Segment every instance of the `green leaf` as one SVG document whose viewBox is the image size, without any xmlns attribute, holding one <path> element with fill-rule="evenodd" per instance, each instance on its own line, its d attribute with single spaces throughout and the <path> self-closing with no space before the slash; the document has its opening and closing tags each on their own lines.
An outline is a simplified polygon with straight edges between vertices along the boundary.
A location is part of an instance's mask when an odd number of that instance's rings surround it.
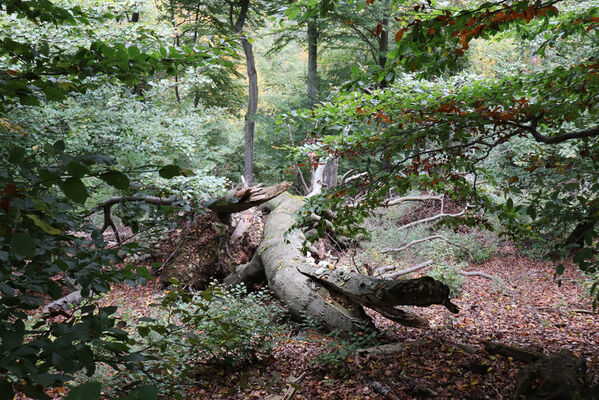
<svg viewBox="0 0 599 400">
<path fill-rule="evenodd" d="M 46 187 L 50 187 L 55 183 L 59 176 L 60 175 L 46 168 L 43 168 L 38 171 L 39 177 L 42 182 Z"/>
<path fill-rule="evenodd" d="M 85 176 L 85 175 L 89 174 L 90 170 L 88 167 L 76 161 L 71 161 L 67 166 L 67 171 L 68 171 L 70 175 L 80 178 Z"/>
<path fill-rule="evenodd" d="M 65 150 L 65 144 L 63 140 L 59 140 L 53 144 L 53 148 L 54 152 L 58 154 L 62 154 Z"/>
<path fill-rule="evenodd" d="M 142 338 L 147 336 L 149 332 L 149 328 L 146 326 L 138 326 L 137 329 L 139 334 Z"/>
<path fill-rule="evenodd" d="M 513 200 L 510 198 L 509 197 L 506 203 L 506 208 L 509 210 L 513 209 Z"/>
<path fill-rule="evenodd" d="M 130 187 L 130 180 L 126 175 L 119 171 L 109 171 L 100 175 L 100 179 L 104 180 L 108 184 L 118 189 L 123 190 L 128 190 Z"/>
<path fill-rule="evenodd" d="M 88 195 L 87 189 L 83 183 L 79 178 L 74 177 L 70 178 L 67 178 L 60 186 L 65 195 L 72 200 L 80 203 L 84 203 L 87 199 Z"/>
<path fill-rule="evenodd" d="M 173 164 L 162 167 L 159 171 L 159 175 L 163 178 L 169 179 L 176 176 L 182 175 L 182 169 L 178 166 Z"/>
<path fill-rule="evenodd" d="M 14 253 L 20 256 L 25 257 L 31 257 L 35 254 L 36 245 L 33 237 L 26 233 L 16 233 L 11 240 L 11 247 Z"/>
<path fill-rule="evenodd" d="M 93 381 L 78 386 L 73 388 L 69 393 L 65 400 L 99 400 L 101 393 L 101 383 Z"/>
<path fill-rule="evenodd" d="M 21 148 L 22 147 L 14 146 L 16 147 L 12 147 L 9 151 L 8 161 L 13 164 L 18 164 L 22 162 L 25 156 L 25 149 Z"/>
<path fill-rule="evenodd" d="M 33 214 L 26 214 L 27 217 L 31 219 L 34 223 L 34 224 L 40 228 L 45 232 L 51 235 L 58 235 L 62 233 L 61 230 L 53 227 L 40 219 L 37 215 Z"/>
<path fill-rule="evenodd" d="M 55 352 L 51 355 L 51 363 L 61 370 L 67 372 L 76 372 L 77 368 L 76 364 L 71 359 L 64 356 L 59 353 Z"/>
</svg>

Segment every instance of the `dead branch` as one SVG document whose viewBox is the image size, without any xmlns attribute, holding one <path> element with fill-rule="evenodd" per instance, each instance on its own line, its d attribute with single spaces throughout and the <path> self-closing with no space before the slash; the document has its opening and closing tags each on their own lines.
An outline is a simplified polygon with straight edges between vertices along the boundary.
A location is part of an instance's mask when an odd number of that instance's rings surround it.
<svg viewBox="0 0 599 400">
<path fill-rule="evenodd" d="M 346 184 L 351 182 L 362 178 L 369 175 L 367 174 L 369 173 L 365 172 L 359 173 L 351 176 L 347 176 L 349 172 L 353 172 L 355 170 L 350 170 L 343 175 L 341 180 L 341 184 Z"/>
<path fill-rule="evenodd" d="M 381 253 L 385 254 L 386 253 L 396 252 L 400 252 L 412 246 L 425 241 L 437 239 L 443 240 L 447 243 L 452 245 L 463 249 L 467 252 L 471 259 L 475 259 L 474 258 L 470 251 L 467 247 L 451 241 L 444 237 L 440 235 L 433 235 L 420 239 L 414 240 L 405 245 L 398 248 L 387 248 L 382 250 Z"/>
<path fill-rule="evenodd" d="M 279 184 L 267 187 L 262 187 L 256 186 L 248 188 L 236 189 L 231 189 L 221 198 L 209 200 L 203 206 L 219 214 L 227 215 L 245 210 L 262 204 L 279 195 L 291 187 L 292 183 L 286 181 Z"/>
<path fill-rule="evenodd" d="M 424 262 L 420 264 L 404 269 L 393 273 L 387 274 L 382 275 L 382 278 L 387 279 L 394 279 L 400 276 L 408 274 L 422 269 L 429 266 L 433 263 L 432 259 Z"/>
<path fill-rule="evenodd" d="M 345 184 L 346 182 L 346 180 L 350 174 L 356 171 L 356 169 L 353 169 L 353 168 L 345 172 L 342 176 L 340 181 L 341 185 Z"/>
<path fill-rule="evenodd" d="M 465 276 L 476 276 L 484 278 L 495 281 L 500 281 L 501 283 L 501 279 L 497 277 L 490 275 L 480 271 L 465 271 L 462 270 L 458 271 L 459 274 Z"/>
<path fill-rule="evenodd" d="M 461 212 L 453 214 L 445 213 L 440 213 L 435 215 L 431 217 L 426 218 L 409 223 L 398 228 L 400 230 L 406 229 L 419 224 L 424 223 L 430 222 L 443 218 L 447 217 L 452 218 L 459 217 L 465 214 L 470 207 L 470 205 L 467 205 Z"/>
<path fill-rule="evenodd" d="M 376 268 L 375 272 L 379 275 L 381 275 L 386 272 L 396 269 L 396 267 L 392 265 L 386 265 L 388 266 L 383 266 Z"/>
<path fill-rule="evenodd" d="M 444 195 L 439 195 L 437 196 L 411 196 L 401 197 L 393 199 L 387 201 L 382 204 L 383 207 L 388 207 L 407 202 L 419 201 L 438 200 L 442 202 L 441 212 L 443 212 Z"/>
<path fill-rule="evenodd" d="M 72 308 L 78 305 L 82 302 L 83 298 L 81 291 L 81 286 L 78 285 L 79 289 L 65 296 L 46 305 L 43 309 L 42 314 L 50 316 L 57 315 L 61 315 L 69 317 L 68 312 L 72 310 Z"/>
<path fill-rule="evenodd" d="M 283 397 L 282 400 L 291 400 L 295 395 L 297 391 L 297 385 L 298 385 L 303 381 L 306 376 L 308 372 L 309 371 L 304 371 L 298 378 L 292 379 L 288 381 L 291 385 L 288 390 Z"/>
<path fill-rule="evenodd" d="M 122 243 L 118 230 L 111 214 L 111 209 L 113 205 L 124 202 L 145 202 L 149 204 L 162 205 L 172 205 L 177 200 L 174 197 L 164 198 L 153 196 L 116 196 L 110 198 L 104 202 L 95 207 L 90 214 L 96 210 L 101 208 L 103 210 L 104 222 L 100 232 L 104 233 L 109 226 L 112 229 L 115 235 L 116 240 L 119 245 Z"/>
</svg>

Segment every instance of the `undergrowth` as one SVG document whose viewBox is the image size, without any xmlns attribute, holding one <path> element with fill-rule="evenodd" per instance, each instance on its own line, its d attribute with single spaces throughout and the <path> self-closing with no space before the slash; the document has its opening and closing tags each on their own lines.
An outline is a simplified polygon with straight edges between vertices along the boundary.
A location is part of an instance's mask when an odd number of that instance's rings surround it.
<svg viewBox="0 0 599 400">
<path fill-rule="evenodd" d="M 425 274 L 433 277 L 443 282 L 449 286 L 452 292 L 452 297 L 458 295 L 464 278 L 457 272 L 470 264 L 477 264 L 489 258 L 498 250 L 499 238 L 493 232 L 457 227 L 453 228 L 433 222 L 419 224 L 406 229 L 402 229 L 399 220 L 414 211 L 419 205 L 407 203 L 384 209 L 377 209 L 370 218 L 366 219 L 363 225 L 368 233 L 362 239 L 362 244 L 363 251 L 355 257 L 356 262 L 367 264 L 374 270 L 378 267 L 392 265 L 398 270 L 404 269 L 427 260 L 433 260 L 432 266 Z M 385 249 L 399 248 L 413 241 L 429 237 L 436 235 L 443 237 L 421 242 L 413 245 L 400 252 L 383 253 Z"/>
<path fill-rule="evenodd" d="M 92 379 L 101 381 L 104 388 L 122 388 L 133 389 L 145 383 L 152 383 L 161 394 L 170 398 L 184 399 L 189 385 L 202 386 L 202 368 L 216 368 L 226 372 L 238 369 L 268 357 L 277 341 L 277 334 L 283 327 L 275 321 L 285 312 L 265 291 L 248 293 L 244 285 L 229 289 L 214 284 L 203 291 L 189 293 L 178 288 L 176 281 L 174 288 L 166 292 L 160 302 L 152 305 L 158 310 L 151 317 L 144 317 L 132 322 L 129 330 L 137 351 L 131 354 L 139 363 L 135 371 L 117 370 L 104 366 L 99 368 Z M 123 393 L 107 393 L 115 398 Z"/>
</svg>

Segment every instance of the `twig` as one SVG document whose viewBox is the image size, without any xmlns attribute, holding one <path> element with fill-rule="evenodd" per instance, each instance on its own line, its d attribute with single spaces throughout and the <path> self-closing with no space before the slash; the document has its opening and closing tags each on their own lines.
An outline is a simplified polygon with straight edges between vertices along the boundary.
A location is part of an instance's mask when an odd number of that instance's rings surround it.
<svg viewBox="0 0 599 400">
<path fill-rule="evenodd" d="M 568 310 L 566 311 L 574 313 L 589 314 L 599 314 L 599 312 L 598 312 L 591 310 L 577 309 L 571 309 L 573 310 Z"/>
</svg>

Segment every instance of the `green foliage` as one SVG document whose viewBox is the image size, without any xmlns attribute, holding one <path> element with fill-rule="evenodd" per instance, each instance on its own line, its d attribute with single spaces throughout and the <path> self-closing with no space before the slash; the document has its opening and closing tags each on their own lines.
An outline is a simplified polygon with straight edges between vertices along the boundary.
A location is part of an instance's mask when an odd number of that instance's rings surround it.
<svg viewBox="0 0 599 400">
<path fill-rule="evenodd" d="M 106 173 L 105 160 L 93 154 L 72 156 L 62 142 L 57 142 L 36 156 L 13 145 L 4 148 L 0 171 L 0 185 L 3 189 L 0 216 L 0 223 L 4 228 L 0 234 L 0 277 L 2 296 L 0 303 L 0 355 L 0 378 L 32 397 L 44 398 L 43 388 L 67 383 L 76 372 L 83 370 L 93 375 L 100 352 L 104 362 L 113 365 L 122 361 L 122 354 L 128 350 L 130 342 L 125 333 L 116 327 L 114 317 L 115 308 L 99 308 L 91 302 L 66 315 L 62 323 L 42 320 L 37 313 L 27 315 L 44 305 L 44 298 L 58 299 L 63 294 L 57 280 L 73 280 L 80 285 L 84 297 L 109 290 L 110 283 L 125 280 L 134 285 L 136 281 L 143 283 L 150 276 L 144 268 L 116 268 L 115 264 L 122 262 L 115 249 L 108 250 L 98 229 L 79 217 L 74 202 L 84 201 L 88 192 L 83 180 Z M 32 320 L 31 327 L 24 324 L 28 320 Z"/>
<path fill-rule="evenodd" d="M 138 358 L 147 360 L 139 364 L 133 373 L 122 371 L 112 375 L 108 379 L 100 375 L 96 378 L 103 380 L 106 386 L 116 388 L 132 386 L 149 376 L 155 382 L 159 382 L 157 386 L 161 394 L 183 399 L 188 385 L 194 383 L 197 370 L 204 365 L 215 365 L 228 370 L 252 363 L 268 356 L 277 340 L 276 336 L 281 329 L 276 322 L 284 310 L 264 291 L 248 293 L 243 286 L 227 289 L 213 284 L 205 290 L 191 294 L 175 286 L 165 294 L 160 303 L 155 305 L 157 309 L 153 318 L 144 317 L 133 326 Z"/>
<path fill-rule="evenodd" d="M 463 283 L 464 278 L 457 272 L 465 267 L 465 263 L 459 263 L 441 262 L 436 264 L 431 270 L 427 272 L 427 275 L 447 285 L 450 289 L 450 297 L 459 297 L 460 289 Z"/>
</svg>

